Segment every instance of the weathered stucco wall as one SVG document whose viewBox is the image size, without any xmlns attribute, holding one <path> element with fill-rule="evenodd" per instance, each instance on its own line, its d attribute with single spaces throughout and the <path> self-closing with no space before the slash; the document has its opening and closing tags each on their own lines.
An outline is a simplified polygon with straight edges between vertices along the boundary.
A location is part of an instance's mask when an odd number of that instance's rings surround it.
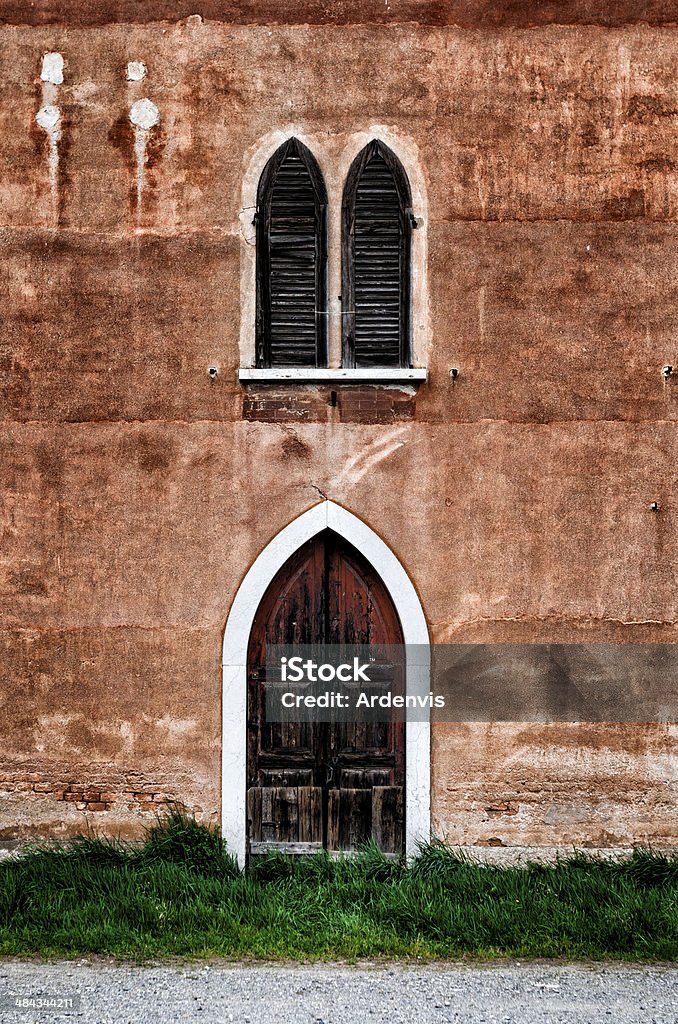
<svg viewBox="0 0 678 1024">
<path fill-rule="evenodd" d="M 238 24 L 344 24 L 367 23 L 396 24 L 409 21 L 425 25 L 455 25 L 466 28 L 525 27 L 553 24 L 590 24 L 613 26 L 640 23 L 655 25 L 677 25 L 678 11 L 675 0 L 559 0 L 436 0 L 342 0 L 194 0 L 99 0 L 95 5 L 83 0 L 42 0 L 38 3 L 25 4 L 18 0 L 0 0 L 0 23 L 7 21 L 14 24 L 64 24 L 96 25 L 119 22 L 152 21 L 183 18 L 197 13 L 203 17 Z"/>
<path fill-rule="evenodd" d="M 86 26 L 84 12 L 62 25 L 1 27 L 0 178 L 3 331 L 0 340 L 2 747 L 0 835 L 54 834 L 93 825 L 130 834 L 169 798 L 178 798 L 207 819 L 218 818 L 222 633 L 230 604 L 246 569 L 274 534 L 325 494 L 375 527 L 408 569 L 437 641 L 676 642 L 676 426 L 678 385 L 661 377 L 662 365 L 678 362 L 678 82 L 672 5 L 578 16 L 528 29 L 518 18 L 468 25 L 423 3 L 421 25 L 226 24 L 203 20 Z M 340 388 L 335 409 L 325 388 L 245 390 L 239 384 L 243 176 L 262 139 L 277 128 L 325 138 L 336 157 L 369 125 L 384 125 L 416 150 L 427 190 L 429 382 L 417 394 Z M 676 844 L 675 732 L 665 725 L 437 725 L 432 739 L 434 827 L 458 843 Z M 161 120 L 143 136 L 142 180 L 129 107 L 144 96 L 156 103 Z M 40 82 L 42 53 L 64 54 L 64 84 Z M 34 118 L 47 102 L 62 112 L 56 141 Z M 130 59 L 147 64 L 143 82 L 125 81 Z"/>
</svg>

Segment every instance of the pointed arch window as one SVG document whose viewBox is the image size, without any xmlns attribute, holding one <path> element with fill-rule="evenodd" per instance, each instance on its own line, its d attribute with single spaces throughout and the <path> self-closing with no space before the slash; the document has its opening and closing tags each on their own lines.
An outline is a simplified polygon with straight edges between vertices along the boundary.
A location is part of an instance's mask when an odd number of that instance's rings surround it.
<svg viewBox="0 0 678 1024">
<path fill-rule="evenodd" d="M 258 367 L 315 367 L 327 365 L 327 329 L 326 320 L 327 280 L 327 194 L 321 171 L 310 150 L 295 138 L 290 138 L 276 151 L 264 168 L 258 185 L 256 219 L 257 304 L 256 317 L 256 362 Z"/>
<path fill-rule="evenodd" d="M 411 190 L 405 170 L 396 155 L 381 141 L 373 140 L 358 155 L 350 167 L 344 190 L 342 210 L 342 271 L 343 347 L 342 362 L 344 367 L 411 367 L 411 232 L 413 225 Z"/>
</svg>

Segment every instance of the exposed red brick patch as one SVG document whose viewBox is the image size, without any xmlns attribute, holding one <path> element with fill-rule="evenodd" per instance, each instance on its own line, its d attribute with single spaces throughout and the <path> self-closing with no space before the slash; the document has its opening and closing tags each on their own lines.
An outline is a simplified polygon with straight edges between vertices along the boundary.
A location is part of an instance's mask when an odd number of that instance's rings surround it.
<svg viewBox="0 0 678 1024">
<path fill-rule="evenodd" d="M 245 394 L 243 402 L 243 418 L 250 421 L 273 422 L 323 422 L 327 420 L 328 412 L 328 399 L 323 391 L 303 390 L 296 388 L 249 392 Z"/>
<path fill-rule="evenodd" d="M 500 801 L 493 805 L 486 807 L 486 811 L 489 817 L 495 817 L 507 815 L 512 817 L 518 813 L 518 807 L 509 801 Z"/>
<path fill-rule="evenodd" d="M 243 401 L 243 418 L 250 421 L 271 422 L 326 422 L 337 410 L 338 418 L 344 422 L 357 422 L 369 424 L 395 422 L 415 419 L 415 395 L 382 385 L 364 386 L 343 385 L 334 389 L 324 387 L 301 390 L 293 387 L 247 391 Z M 308 454 L 306 448 L 293 439 L 286 439 L 283 445 L 283 456 Z"/>
<path fill-rule="evenodd" d="M 129 787 L 119 794 L 112 790 L 75 782 L 70 783 L 62 780 L 49 781 L 37 773 L 27 773 L 21 776 L 12 773 L 0 776 L 0 791 L 10 793 L 21 793 L 27 799 L 51 799 L 73 805 L 79 810 L 98 813 L 108 811 L 120 796 L 125 796 L 131 801 L 130 808 L 146 813 L 168 812 L 172 806 L 178 805 L 176 799 L 165 790 L 159 790 L 157 784 L 145 784 Z"/>
<path fill-rule="evenodd" d="M 369 424 L 398 422 L 415 419 L 415 396 L 397 390 L 377 386 L 373 387 L 347 387 L 337 394 L 341 422 L 357 422 Z"/>
</svg>

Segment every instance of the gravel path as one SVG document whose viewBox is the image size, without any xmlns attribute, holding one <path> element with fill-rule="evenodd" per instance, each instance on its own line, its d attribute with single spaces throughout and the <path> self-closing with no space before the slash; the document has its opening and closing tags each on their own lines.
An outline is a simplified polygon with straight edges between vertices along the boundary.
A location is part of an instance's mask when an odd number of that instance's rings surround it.
<svg viewBox="0 0 678 1024">
<path fill-rule="evenodd" d="M 63 1021 L 108 1024 L 172 1022 L 210 1024 L 233 1021 L 242 1024 L 433 1024 L 444 1021 L 472 1024 L 674 1024 L 678 1021 L 678 969 L 666 967 L 564 966 L 526 964 L 475 966 L 298 966 L 246 965 L 139 967 L 80 962 L 41 964 L 0 961 L 0 1022 Z M 13 997 L 15 996 L 72 997 L 80 1003 L 67 1013 L 60 1009 L 10 1008 Z"/>
</svg>

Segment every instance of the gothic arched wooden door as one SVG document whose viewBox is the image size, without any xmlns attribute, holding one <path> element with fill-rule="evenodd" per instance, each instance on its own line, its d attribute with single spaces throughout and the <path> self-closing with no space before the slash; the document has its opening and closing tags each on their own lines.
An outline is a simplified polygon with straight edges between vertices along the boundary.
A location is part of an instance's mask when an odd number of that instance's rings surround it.
<svg viewBox="0 0 678 1024">
<path fill-rule="evenodd" d="M 326 531 L 304 544 L 280 570 L 268 588 L 255 617 L 248 649 L 248 847 L 250 854 L 281 848 L 298 854 L 324 848 L 331 851 L 352 850 L 372 835 L 386 853 L 397 854 L 403 851 L 404 820 L 405 725 L 402 721 L 321 723 L 313 721 L 270 723 L 265 720 L 266 644 L 403 644 L 403 635 L 395 607 L 381 580 L 359 552 L 332 531 Z"/>
</svg>

